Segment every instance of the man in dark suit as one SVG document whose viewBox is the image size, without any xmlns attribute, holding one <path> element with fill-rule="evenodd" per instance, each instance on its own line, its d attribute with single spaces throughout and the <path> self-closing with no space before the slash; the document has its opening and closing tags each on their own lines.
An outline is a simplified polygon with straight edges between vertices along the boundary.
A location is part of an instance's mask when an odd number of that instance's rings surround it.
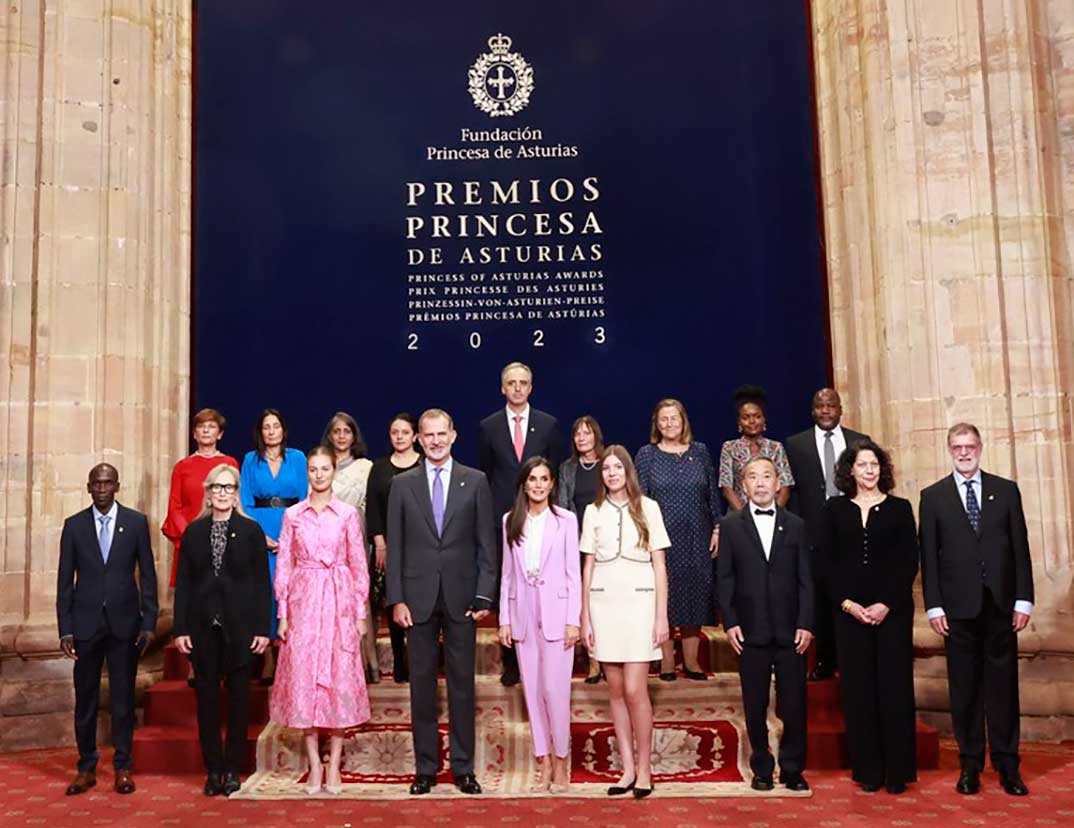
<svg viewBox="0 0 1074 828">
<path fill-rule="evenodd" d="M 756 790 L 773 790 L 774 760 L 769 749 L 767 715 L 771 678 L 774 669 L 778 708 L 784 727 L 779 747 L 780 782 L 795 792 L 810 789 L 803 775 L 806 750 L 806 698 L 805 653 L 812 639 L 813 587 L 803 521 L 774 503 L 779 487 L 779 475 L 772 460 L 760 456 L 746 464 L 743 480 L 748 500 L 744 508 L 727 516 L 721 523 L 719 553 L 717 559 L 717 585 L 727 638 L 740 658 L 739 669 L 747 731 L 751 749 L 752 788 Z"/>
<path fill-rule="evenodd" d="M 97 747 L 96 730 L 102 665 L 107 660 L 111 706 L 111 723 L 114 748 L 115 792 L 129 794 L 136 789 L 131 773 L 135 676 L 138 657 L 153 639 L 158 610 L 156 574 L 146 516 L 114 501 L 119 487 L 118 471 L 104 462 L 90 470 L 87 486 L 93 506 L 66 519 L 62 532 L 57 585 L 57 611 L 61 648 L 66 656 L 74 660 L 75 708 L 75 731 L 79 751 L 78 774 L 66 790 L 67 795 L 81 794 L 96 784 Z M 135 566 L 139 576 L 135 582 Z"/>
<path fill-rule="evenodd" d="M 828 585 L 827 575 L 819 564 L 817 550 L 821 513 L 827 499 L 842 495 L 835 484 L 835 465 L 844 448 L 869 438 L 869 436 L 841 426 L 842 407 L 840 395 L 833 388 L 821 388 L 812 397 L 813 427 L 788 437 L 785 442 L 785 448 L 795 482 L 787 507 L 805 521 L 808 545 L 811 551 L 815 589 L 815 635 L 816 665 L 808 677 L 812 680 L 832 679 L 837 667 L 837 657 L 833 624 L 833 605 Z"/>
<path fill-rule="evenodd" d="M 955 789 L 962 794 L 976 794 L 979 790 L 979 773 L 983 770 L 987 730 L 992 764 L 999 774 L 1002 786 L 1009 795 L 1023 796 L 1029 793 L 1019 774 L 1019 719 L 1017 635 L 1029 622 L 1034 594 L 1028 536 L 1018 485 L 1012 481 L 980 471 L 982 442 L 976 426 L 961 422 L 949 429 L 947 443 L 955 471 L 922 491 L 919 511 L 923 591 L 929 622 L 936 634 L 944 636 L 953 727 L 960 753 L 961 772 Z"/>
<path fill-rule="evenodd" d="M 542 456 L 550 461 L 553 469 L 558 469 L 563 457 L 563 439 L 556 418 L 529 405 L 532 388 L 532 370 L 522 362 L 511 362 L 501 372 L 501 390 L 507 402 L 506 410 L 501 408 L 481 421 L 479 436 L 479 466 L 487 477 L 491 488 L 494 511 L 498 527 L 503 515 L 511 509 L 515 500 L 518 474 L 522 463 L 533 456 Z M 517 658 L 514 649 L 500 647 L 504 668 L 501 681 L 504 686 L 513 686 L 519 682 Z M 499 555 L 503 534 L 497 531 Z"/>
<path fill-rule="evenodd" d="M 419 439 L 425 452 L 422 464 L 394 478 L 389 495 L 387 531 L 387 600 L 397 624 L 407 629 L 412 728 L 417 772 L 409 793 L 426 794 L 434 787 L 440 763 L 437 702 L 438 638 L 443 631 L 450 725 L 450 764 L 456 785 L 464 794 L 481 794 L 481 787 L 473 772 L 475 741 L 475 661 L 476 623 L 487 615 L 497 596 L 499 577 L 495 537 L 497 533 L 490 490 L 484 473 L 453 461 L 451 451 L 456 435 L 451 417 L 441 409 L 429 409 L 419 418 Z"/>
</svg>

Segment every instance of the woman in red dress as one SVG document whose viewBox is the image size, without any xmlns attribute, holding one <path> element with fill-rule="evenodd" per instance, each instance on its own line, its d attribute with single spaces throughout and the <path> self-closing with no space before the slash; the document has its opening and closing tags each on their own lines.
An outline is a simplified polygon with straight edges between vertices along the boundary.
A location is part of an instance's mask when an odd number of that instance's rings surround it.
<svg viewBox="0 0 1074 828">
<path fill-rule="evenodd" d="M 189 523 L 197 517 L 203 507 L 205 496 L 204 482 L 210 470 L 223 463 L 239 468 L 237 460 L 218 451 L 218 443 L 222 439 L 226 422 L 225 417 L 213 408 L 204 408 L 195 415 L 192 428 L 196 451 L 191 455 L 177 462 L 173 469 L 169 498 L 168 513 L 161 528 L 163 533 L 175 546 L 169 585 L 175 588 L 181 538 Z"/>
</svg>

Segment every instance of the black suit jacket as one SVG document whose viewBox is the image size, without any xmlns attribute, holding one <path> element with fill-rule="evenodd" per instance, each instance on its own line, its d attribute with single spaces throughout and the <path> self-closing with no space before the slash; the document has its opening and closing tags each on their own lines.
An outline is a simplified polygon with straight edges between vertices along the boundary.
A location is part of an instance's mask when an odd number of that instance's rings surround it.
<svg viewBox="0 0 1074 828">
<path fill-rule="evenodd" d="M 782 508 L 776 510 L 776 523 L 769 557 L 766 561 L 760 537 L 753 520 L 751 504 L 747 508 L 731 513 L 722 520 L 717 563 L 717 588 L 725 629 L 741 626 L 746 645 L 759 646 L 770 645 L 793 646 L 797 629 L 813 630 L 814 592 L 804 524 L 800 518 Z"/>
<path fill-rule="evenodd" d="M 512 433 L 509 427 L 505 408 L 501 408 L 481 421 L 479 437 L 479 467 L 485 473 L 492 491 L 493 504 L 497 518 L 509 510 L 515 501 L 517 479 L 521 465 L 515 453 Z M 550 460 L 553 470 L 558 470 L 563 457 L 563 438 L 556 418 L 531 406 L 523 451 L 522 462 L 534 456 L 543 456 Z"/>
<path fill-rule="evenodd" d="M 57 584 L 57 617 L 60 637 L 72 635 L 79 640 L 88 640 L 98 631 L 104 610 L 107 606 L 107 620 L 112 634 L 118 638 L 134 638 L 140 630 L 154 631 L 158 614 L 156 573 L 146 516 L 141 513 L 118 504 L 107 566 L 102 560 L 92 508 L 78 512 L 65 520 L 61 536 Z M 135 566 L 138 570 L 138 581 L 134 576 Z"/>
<path fill-rule="evenodd" d="M 998 606 L 1012 612 L 1015 600 L 1033 601 L 1034 594 L 1028 536 L 1019 489 L 1015 482 L 982 471 L 980 531 L 974 533 L 952 475 L 948 475 L 922 491 L 919 512 L 923 591 L 926 609 L 942 607 L 950 620 L 974 619 L 979 613 L 982 599 L 982 585 L 988 588 Z"/>
<path fill-rule="evenodd" d="M 406 602 L 415 623 L 424 623 L 431 616 L 442 589 L 447 614 L 455 621 L 463 621 L 469 607 L 488 608 L 477 598 L 482 595 L 491 605 L 496 602 L 500 576 L 497 557 L 496 526 L 488 482 L 482 472 L 453 461 L 450 482 L 447 488 L 442 537 L 437 535 L 426 471 L 426 460 L 418 466 L 399 475 L 392 481 L 388 501 L 386 587 L 388 605 Z"/>
<path fill-rule="evenodd" d="M 174 602 L 174 632 L 176 636 L 191 635 L 196 655 L 200 639 L 210 632 L 214 613 L 219 610 L 227 644 L 226 661 L 233 668 L 249 662 L 251 654 L 249 647 L 254 636 L 269 636 L 272 610 L 272 589 L 263 531 L 255 521 L 234 512 L 228 522 L 228 539 L 220 575 L 214 576 L 210 538 L 211 516 L 200 518 L 190 523 L 182 536 Z"/>
<path fill-rule="evenodd" d="M 822 513 L 827 500 L 822 459 L 817 450 L 814 427 L 788 437 L 783 443 L 795 482 L 788 503 L 788 509 L 805 520 L 808 544 L 815 549 L 818 545 Z M 859 441 L 871 439 L 866 435 L 849 429 L 843 426 L 842 430 L 848 447 Z"/>
</svg>

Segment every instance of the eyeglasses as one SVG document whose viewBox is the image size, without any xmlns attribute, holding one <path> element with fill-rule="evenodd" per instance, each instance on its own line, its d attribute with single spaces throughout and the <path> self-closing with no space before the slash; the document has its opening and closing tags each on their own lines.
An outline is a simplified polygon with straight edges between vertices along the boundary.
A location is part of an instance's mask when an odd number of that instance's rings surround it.
<svg viewBox="0 0 1074 828">
<path fill-rule="evenodd" d="M 214 494 L 226 493 L 227 494 L 234 494 L 237 490 L 238 487 L 234 484 L 226 484 L 214 483 L 209 486 L 210 491 Z"/>
</svg>

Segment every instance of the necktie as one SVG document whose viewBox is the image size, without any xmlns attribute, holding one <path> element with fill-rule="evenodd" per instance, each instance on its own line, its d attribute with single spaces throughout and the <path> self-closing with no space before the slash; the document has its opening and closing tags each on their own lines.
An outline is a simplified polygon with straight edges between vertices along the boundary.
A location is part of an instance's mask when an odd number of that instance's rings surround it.
<svg viewBox="0 0 1074 828">
<path fill-rule="evenodd" d="M 753 514 L 760 516 L 774 516 L 776 510 L 770 509 L 765 510 L 761 509 L 755 509 Z"/>
<path fill-rule="evenodd" d="M 438 535 L 442 535 L 444 512 L 445 508 L 443 482 L 441 476 L 443 468 L 436 468 L 435 471 L 432 494 L 434 520 Z"/>
<path fill-rule="evenodd" d="M 109 523 L 112 518 L 108 515 L 102 515 L 99 519 L 100 524 L 99 539 L 99 545 L 103 562 L 106 564 L 108 560 L 111 542 L 111 535 L 109 531 Z"/>
<path fill-rule="evenodd" d="M 833 435 L 833 431 L 825 431 L 824 456 L 824 466 L 825 488 L 826 499 L 840 495 L 839 491 L 835 485 L 834 475 L 835 461 L 835 456 L 834 445 L 832 441 Z"/>
<path fill-rule="evenodd" d="M 522 419 L 521 415 L 515 415 L 514 420 L 515 424 L 513 438 L 513 444 L 516 456 L 519 462 L 522 462 L 523 450 L 525 441 L 521 423 Z"/>
<path fill-rule="evenodd" d="M 973 484 L 974 480 L 967 480 L 964 485 L 966 486 L 966 507 L 967 515 L 971 525 L 975 532 L 979 531 L 981 514 L 979 503 L 976 496 Z"/>
</svg>

